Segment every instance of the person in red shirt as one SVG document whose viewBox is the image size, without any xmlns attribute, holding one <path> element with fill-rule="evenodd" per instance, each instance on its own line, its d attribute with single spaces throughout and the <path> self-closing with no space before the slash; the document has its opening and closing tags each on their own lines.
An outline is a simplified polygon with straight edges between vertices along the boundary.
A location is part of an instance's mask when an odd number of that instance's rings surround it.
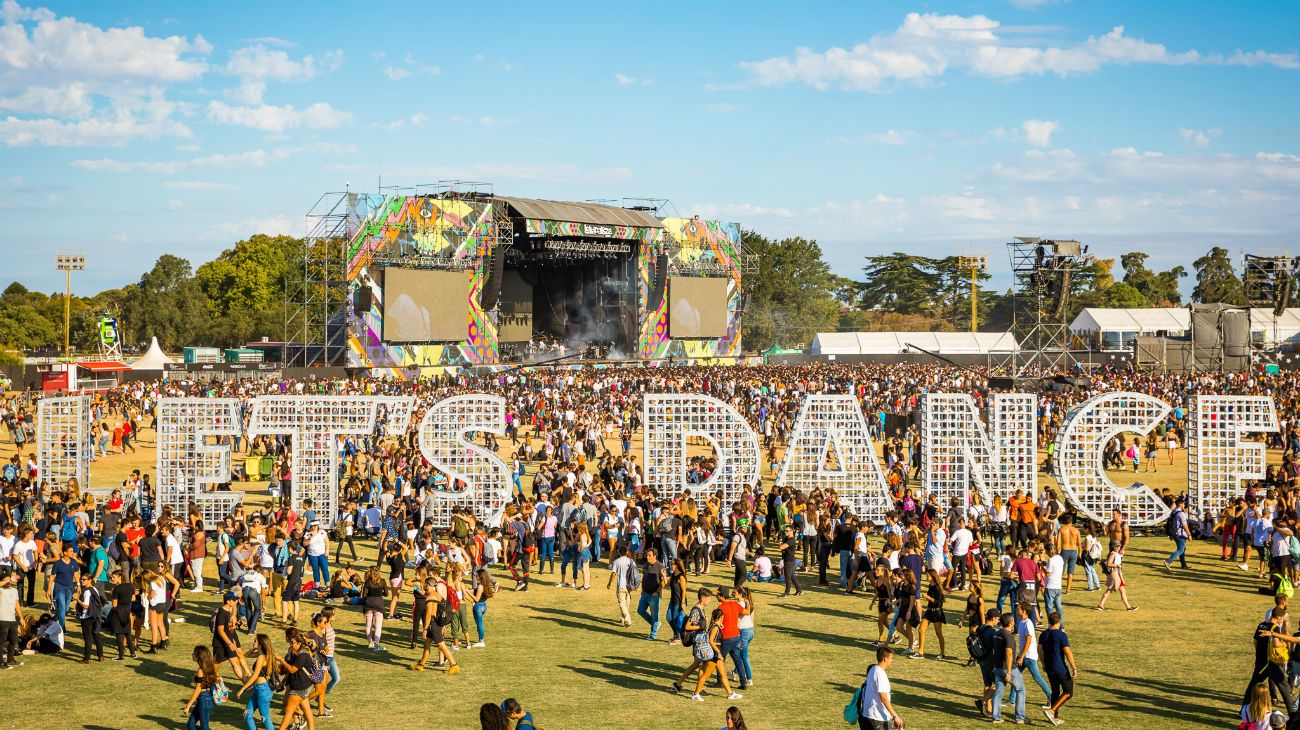
<svg viewBox="0 0 1300 730">
<path fill-rule="evenodd" d="M 1024 603 L 1030 606 L 1031 618 L 1036 622 L 1037 592 L 1041 586 L 1042 572 L 1038 565 L 1033 559 L 1028 549 L 1022 549 L 1018 557 L 1013 563 L 1011 571 L 1017 581 L 1016 604 Z"/>
<path fill-rule="evenodd" d="M 739 678 L 741 691 L 748 688 L 750 679 L 746 672 L 742 657 L 742 642 L 738 623 L 741 616 L 751 613 L 749 607 L 735 600 L 735 594 L 733 588 L 724 587 L 719 590 L 722 598 L 719 608 L 722 612 L 721 650 L 723 658 L 730 658 L 734 668 Z"/>
</svg>

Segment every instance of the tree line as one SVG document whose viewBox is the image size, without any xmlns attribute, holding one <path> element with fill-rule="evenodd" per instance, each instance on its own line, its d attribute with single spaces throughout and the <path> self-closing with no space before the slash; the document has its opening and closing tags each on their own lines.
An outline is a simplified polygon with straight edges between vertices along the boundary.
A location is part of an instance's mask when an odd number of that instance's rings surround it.
<svg viewBox="0 0 1300 730">
<path fill-rule="evenodd" d="M 804 348 L 818 331 L 962 331 L 970 329 L 971 272 L 956 256 L 930 257 L 904 252 L 867 256 L 859 279 L 833 274 L 817 241 L 800 237 L 772 239 L 753 231 L 742 231 L 742 250 L 757 255 L 757 272 L 745 282 L 744 344 L 747 351 L 765 350 L 773 345 Z M 235 346 L 262 338 L 282 339 L 288 293 L 301 284 L 304 239 L 258 234 L 239 242 L 195 270 L 187 259 L 164 253 L 137 282 L 91 296 L 72 298 L 71 341 L 82 352 L 98 349 L 95 321 L 106 311 L 118 318 L 121 339 L 125 347 L 140 347 L 156 336 L 163 347 L 172 351 L 188 345 Z M 1084 307 L 1181 306 L 1180 282 L 1189 275 L 1182 265 L 1163 271 L 1150 270 L 1146 253 L 1130 252 L 1119 257 L 1120 279 L 1114 277 L 1116 259 L 1094 258 L 1072 280 L 1069 320 Z M 0 350 L 30 350 L 62 347 L 64 294 L 34 292 L 14 281 L 0 295 Z M 1194 261 L 1192 301 L 1244 304 L 1244 290 L 1226 248 L 1216 247 Z M 976 328 L 999 331 L 1010 325 L 1013 291 L 997 292 L 984 286 L 991 276 L 978 270 Z"/>
</svg>

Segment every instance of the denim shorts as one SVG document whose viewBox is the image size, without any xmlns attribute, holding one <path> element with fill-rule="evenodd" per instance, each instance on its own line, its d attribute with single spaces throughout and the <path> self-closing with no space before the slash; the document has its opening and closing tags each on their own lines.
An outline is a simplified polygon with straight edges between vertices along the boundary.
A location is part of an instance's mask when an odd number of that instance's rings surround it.
<svg viewBox="0 0 1300 730">
<path fill-rule="evenodd" d="M 1064 572 L 1067 574 L 1072 575 L 1078 562 L 1078 551 L 1074 550 L 1063 550 L 1060 554 L 1064 561 Z"/>
</svg>

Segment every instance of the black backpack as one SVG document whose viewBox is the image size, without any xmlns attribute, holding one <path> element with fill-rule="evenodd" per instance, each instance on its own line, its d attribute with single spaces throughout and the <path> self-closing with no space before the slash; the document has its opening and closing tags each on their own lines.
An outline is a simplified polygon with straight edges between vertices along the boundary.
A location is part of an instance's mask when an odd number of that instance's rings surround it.
<svg viewBox="0 0 1300 730">
<path fill-rule="evenodd" d="M 1176 537 L 1178 526 L 1178 522 L 1177 520 L 1179 511 L 1174 509 L 1171 513 L 1165 524 L 1165 533 L 1169 539 L 1173 539 Z"/>
<path fill-rule="evenodd" d="M 982 662 L 993 656 L 993 637 L 989 636 L 992 631 L 986 631 L 987 626 L 982 626 L 975 632 L 968 634 L 966 642 L 969 656 L 976 662 Z"/>
<path fill-rule="evenodd" d="M 449 626 L 452 622 L 452 611 L 449 599 L 443 599 L 438 602 L 438 607 L 436 613 L 435 620 L 438 626 L 443 627 Z"/>
</svg>

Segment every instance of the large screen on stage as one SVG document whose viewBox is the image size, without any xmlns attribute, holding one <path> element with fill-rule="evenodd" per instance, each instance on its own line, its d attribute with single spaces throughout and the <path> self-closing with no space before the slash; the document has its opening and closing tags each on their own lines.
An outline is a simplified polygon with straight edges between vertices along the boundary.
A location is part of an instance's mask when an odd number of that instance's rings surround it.
<svg viewBox="0 0 1300 730">
<path fill-rule="evenodd" d="M 517 270 L 506 270 L 504 273 L 498 309 L 498 341 L 505 343 L 529 342 L 533 333 L 533 287 L 526 282 Z"/>
<path fill-rule="evenodd" d="M 669 311 L 669 337 L 674 338 L 718 338 L 727 336 L 728 290 L 729 278 L 717 277 L 670 277 L 668 281 Z"/>
<path fill-rule="evenodd" d="M 470 288 L 472 271 L 439 271 L 390 267 L 384 269 L 383 293 L 384 297 L 383 340 L 391 342 L 418 342 L 461 341 L 467 339 Z"/>
</svg>

